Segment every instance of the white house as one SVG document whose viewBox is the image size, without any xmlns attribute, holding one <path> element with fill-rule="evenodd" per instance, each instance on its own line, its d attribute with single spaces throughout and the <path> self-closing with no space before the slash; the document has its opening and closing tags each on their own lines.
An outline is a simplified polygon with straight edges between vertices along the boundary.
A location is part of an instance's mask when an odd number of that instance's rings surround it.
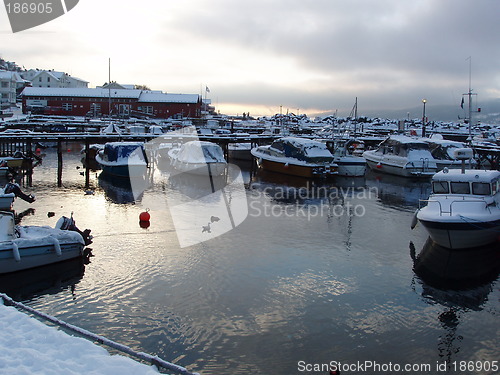
<svg viewBox="0 0 500 375">
<path fill-rule="evenodd" d="M 36 70 L 32 69 L 21 74 L 24 76 L 22 77 L 32 82 L 32 87 L 42 87 L 65 88 L 88 88 L 88 81 L 86 81 L 76 77 L 72 77 L 72 76 L 64 72 L 60 72 L 51 70 Z"/>
<path fill-rule="evenodd" d="M 16 104 L 16 96 L 17 98 L 16 90 L 24 85 L 25 81 L 18 72 L 10 71 L 0 71 L 0 105 L 3 107 L 7 107 Z"/>
</svg>

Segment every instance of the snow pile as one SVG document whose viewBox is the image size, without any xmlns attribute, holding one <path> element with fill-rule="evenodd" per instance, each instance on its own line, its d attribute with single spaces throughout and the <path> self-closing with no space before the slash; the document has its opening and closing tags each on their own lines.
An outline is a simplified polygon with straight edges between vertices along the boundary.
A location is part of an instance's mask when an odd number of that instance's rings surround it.
<svg viewBox="0 0 500 375">
<path fill-rule="evenodd" d="M 2 353 L 0 357 L 0 364 L 1 372 L 6 374 L 27 375 L 37 374 L 42 375 L 76 374 L 123 375 L 158 375 L 157 371 L 152 367 L 135 361 L 127 357 L 116 355 L 110 355 L 105 349 L 82 338 L 74 337 L 56 329 L 48 326 L 18 311 L 13 307 L 8 307 L 0 303 L 0 349 Z"/>
</svg>

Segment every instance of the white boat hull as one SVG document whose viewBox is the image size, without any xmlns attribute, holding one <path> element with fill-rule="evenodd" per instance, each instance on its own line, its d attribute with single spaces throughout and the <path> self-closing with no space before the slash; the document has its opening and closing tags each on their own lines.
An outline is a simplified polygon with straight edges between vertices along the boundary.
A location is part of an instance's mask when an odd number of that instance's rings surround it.
<svg viewBox="0 0 500 375">
<path fill-rule="evenodd" d="M 341 157 L 335 158 L 335 162 L 338 166 L 338 175 L 340 176 L 353 177 L 357 177 L 364 176 L 366 171 L 366 163 L 364 158 L 358 157 L 345 156 L 347 157 Z"/>
<path fill-rule="evenodd" d="M 425 220 L 419 220 L 428 232 L 431 239 L 439 245 L 451 249 L 461 249 L 472 248 L 493 243 L 500 240 L 500 220 L 489 222 L 478 222 L 468 223 L 463 221 L 457 222 L 427 221 Z"/>
<path fill-rule="evenodd" d="M 60 262 L 79 257 L 83 255 L 83 251 L 84 245 L 80 243 L 74 243 L 60 244 L 61 254 L 58 255 L 55 246 L 46 245 L 24 248 L 18 248 L 19 256 L 19 260 L 16 260 L 15 251 L 13 248 L 12 244 L 4 243 L 0 247 L 0 274 L 2 274 L 24 270 L 51 264 Z"/>
<path fill-rule="evenodd" d="M 224 174 L 226 169 L 227 163 L 223 162 L 217 163 L 190 163 L 182 162 L 178 160 L 172 160 L 172 167 L 178 171 L 183 173 L 187 173 L 200 176 L 219 176 Z"/>
<path fill-rule="evenodd" d="M 406 177 L 429 178 L 435 174 L 437 170 L 435 163 L 430 166 L 423 165 L 421 161 L 415 161 L 411 167 L 407 167 L 408 160 L 403 158 L 393 159 L 372 157 L 368 151 L 363 154 L 365 158 L 368 166 L 373 170 L 383 173 Z"/>
</svg>

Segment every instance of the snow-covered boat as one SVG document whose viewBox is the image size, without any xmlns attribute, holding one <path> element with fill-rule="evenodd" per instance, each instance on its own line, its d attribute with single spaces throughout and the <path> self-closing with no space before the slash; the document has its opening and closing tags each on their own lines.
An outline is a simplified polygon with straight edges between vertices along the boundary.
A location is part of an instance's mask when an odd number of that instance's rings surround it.
<svg viewBox="0 0 500 375">
<path fill-rule="evenodd" d="M 109 142 L 105 144 L 103 149 L 98 152 L 95 158 L 101 167 L 104 173 L 114 176 L 121 177 L 139 177 L 144 175 L 147 169 L 148 161 L 144 148 L 144 143 L 140 142 Z"/>
<path fill-rule="evenodd" d="M 304 138 L 290 137 L 285 137 L 273 141 L 271 145 L 255 147 L 251 151 L 252 155 L 256 158 L 258 164 L 265 170 L 303 177 L 309 178 L 316 177 L 324 177 L 333 176 L 338 174 L 338 166 L 335 162 L 333 156 L 324 143 Z"/>
<path fill-rule="evenodd" d="M 10 212 L 0 211 L 0 274 L 8 273 L 33 268 L 76 258 L 83 255 L 84 247 L 91 243 L 90 231 L 88 230 L 81 232 L 76 227 L 72 218 L 62 217 L 57 223 L 55 229 L 48 226 L 27 226 L 15 225 L 14 214 Z"/>
<path fill-rule="evenodd" d="M 327 147 L 334 157 L 334 161 L 338 166 L 338 176 L 355 177 L 364 176 L 366 171 L 366 160 L 361 156 L 353 153 L 362 143 L 354 139 L 319 139 L 318 141 L 325 143 Z"/>
<path fill-rule="evenodd" d="M 229 156 L 231 159 L 242 160 L 248 160 L 248 161 L 252 160 L 252 158 L 251 151 L 252 147 L 251 143 L 247 142 L 248 143 L 232 143 L 228 144 L 228 150 Z"/>
<path fill-rule="evenodd" d="M 209 175 L 216 176 L 224 174 L 227 165 L 222 148 L 215 143 L 203 141 L 189 141 L 177 147 L 172 148 L 168 152 L 172 167 L 178 171 L 198 175 Z"/>
<path fill-rule="evenodd" d="M 455 150 L 464 148 L 466 146 L 461 142 L 453 141 L 441 139 L 435 137 L 428 139 L 422 139 L 429 144 L 430 151 L 435 160 L 437 167 L 437 171 L 443 170 L 445 167 L 451 169 L 460 169 L 462 165 L 462 161 L 455 158 Z M 475 160 L 471 158 L 468 162 L 471 169 L 473 169 L 477 164 Z"/>
<path fill-rule="evenodd" d="M 363 155 L 367 162 L 368 166 L 372 169 L 380 172 L 408 177 L 417 177 L 430 178 L 436 173 L 437 169 L 436 162 L 429 150 L 429 145 L 425 142 L 406 136 L 397 135 L 389 137 L 380 144 L 377 149 L 373 150 L 365 151 Z"/>
<path fill-rule="evenodd" d="M 442 246 L 453 249 L 470 248 L 492 243 L 500 239 L 500 171 L 464 170 L 446 169 L 435 174 L 432 180 L 432 192 L 425 207 L 419 209 L 416 213 L 414 225 L 419 221 L 425 227 L 433 241 Z M 473 154 L 471 149 L 469 153 L 464 153 L 468 157 Z"/>
</svg>

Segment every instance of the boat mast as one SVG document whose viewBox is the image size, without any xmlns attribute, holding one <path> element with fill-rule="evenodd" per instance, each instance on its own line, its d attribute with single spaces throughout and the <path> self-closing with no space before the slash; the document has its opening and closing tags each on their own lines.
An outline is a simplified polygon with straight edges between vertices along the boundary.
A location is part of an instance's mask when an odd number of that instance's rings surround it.
<svg viewBox="0 0 500 375">
<path fill-rule="evenodd" d="M 470 56 L 466 59 L 469 60 L 469 86 L 468 93 L 464 94 L 462 94 L 468 96 L 468 116 L 467 118 L 468 122 L 469 138 L 469 142 L 472 143 L 472 96 L 478 94 L 472 93 L 471 82 L 471 56 Z"/>
<path fill-rule="evenodd" d="M 354 136 L 356 136 L 357 130 L 357 96 L 355 99 L 355 103 L 353 107 L 349 116 L 351 119 L 351 121 L 354 117 Z"/>
</svg>

